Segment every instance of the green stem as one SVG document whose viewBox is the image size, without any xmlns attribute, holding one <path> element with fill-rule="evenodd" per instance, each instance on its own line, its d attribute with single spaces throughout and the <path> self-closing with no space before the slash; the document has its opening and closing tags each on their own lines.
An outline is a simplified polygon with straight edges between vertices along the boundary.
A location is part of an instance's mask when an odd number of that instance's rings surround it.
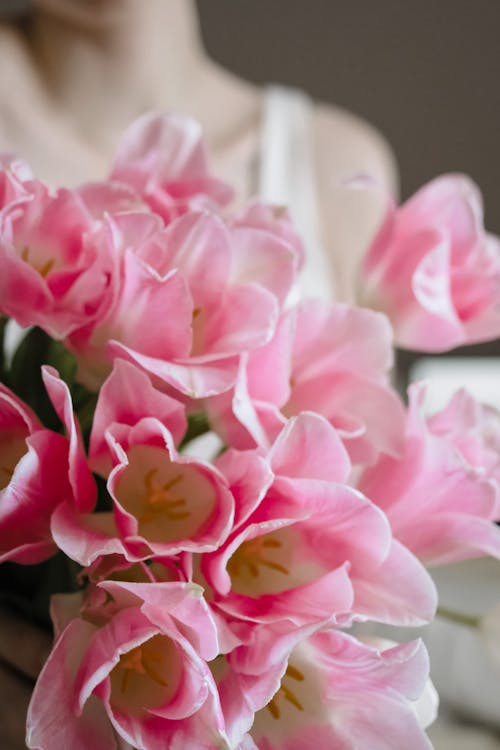
<svg viewBox="0 0 500 750">
<path fill-rule="evenodd" d="M 2 315 L 0 318 L 0 381 L 5 382 L 7 374 L 5 364 L 5 331 L 7 323 L 9 319 L 7 316 Z"/>
<path fill-rule="evenodd" d="M 437 612 L 437 616 L 445 620 L 472 628 L 479 629 L 481 619 L 479 616 L 469 615 L 442 607 L 438 607 Z"/>
<path fill-rule="evenodd" d="M 76 410 L 86 445 L 88 445 L 89 438 L 93 422 L 93 419 L 97 402 L 97 394 L 92 393 L 88 393 L 85 399 L 81 399 L 78 407 Z"/>
</svg>

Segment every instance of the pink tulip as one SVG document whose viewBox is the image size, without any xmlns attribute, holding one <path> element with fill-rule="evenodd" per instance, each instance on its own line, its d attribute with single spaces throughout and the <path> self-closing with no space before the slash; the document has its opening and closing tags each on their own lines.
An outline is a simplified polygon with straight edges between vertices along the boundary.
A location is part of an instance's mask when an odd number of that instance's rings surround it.
<svg viewBox="0 0 500 750">
<path fill-rule="evenodd" d="M 286 422 L 287 418 L 307 409 L 322 414 L 339 431 L 353 462 L 366 464 L 374 461 L 379 453 L 398 454 L 404 429 L 404 408 L 400 399 L 390 386 L 388 375 L 393 362 L 392 331 L 385 316 L 366 309 L 354 308 L 339 304 L 330 305 L 317 301 L 308 301 L 283 315 L 273 338 L 267 345 L 250 353 L 245 366 L 241 367 L 233 395 L 226 394 L 207 403 L 215 427 L 229 444 L 242 448 L 256 443 L 264 446 L 274 439 Z"/>
<path fill-rule="evenodd" d="M 217 655 L 218 649 L 215 626 L 198 587 L 181 583 L 134 583 L 107 581 L 99 584 L 105 594 L 98 620 L 85 607 L 71 619 L 72 612 L 78 604 L 74 595 L 68 604 L 58 597 L 56 618 L 63 628 L 34 689 L 27 717 L 27 746 L 41 750 L 69 747 L 79 750 L 115 750 L 118 738 L 141 750 L 160 750 L 166 747 L 194 747 L 207 750 L 225 746 L 223 719 L 215 684 L 206 662 Z"/>
<path fill-rule="evenodd" d="M 331 627 L 331 621 L 320 622 L 292 629 L 286 621 L 239 628 L 237 641 L 226 655 L 220 654 L 210 665 L 218 689 L 225 721 L 226 730 L 231 747 L 238 747 L 243 736 L 251 729 L 256 714 L 270 702 L 278 690 L 291 652 L 303 641 L 323 627 Z"/>
<path fill-rule="evenodd" d="M 78 192 L 62 189 L 53 194 L 39 181 L 33 179 L 19 180 L 24 171 L 15 161 L 6 172 L 0 172 L 0 226 L 0 258 L 3 270 L 0 280 L 0 307 L 2 312 L 12 317 L 22 326 L 38 325 L 54 338 L 63 338 L 76 329 L 93 320 L 101 313 L 101 305 L 109 283 L 110 269 L 106 262 L 85 240 L 86 233 L 94 227 L 95 223 Z"/>
<path fill-rule="evenodd" d="M 228 540 L 216 552 L 202 556 L 200 569 L 214 592 L 213 603 L 225 616 L 250 622 L 271 623 L 286 619 L 298 628 L 336 615 L 350 613 L 394 623 L 421 623 L 432 618 L 435 607 L 435 590 L 427 574 L 411 554 L 392 541 L 387 520 L 369 500 L 345 484 L 350 468 L 349 459 L 335 430 L 322 418 L 313 414 L 303 414 L 291 420 L 273 445 L 267 459 L 271 474 L 254 459 L 254 472 L 250 473 L 248 454 L 229 450 L 217 464 L 227 477 L 236 500 L 235 524 Z M 259 474 L 262 487 L 258 489 Z"/>
<path fill-rule="evenodd" d="M 26 189 L 25 184 L 33 180 L 33 175 L 29 165 L 22 160 L 10 154 L 0 153 L 0 210 L 16 199 L 26 194 Z"/>
<path fill-rule="evenodd" d="M 419 725 L 413 706 L 425 688 L 428 675 L 428 658 L 422 643 L 417 641 L 381 651 L 363 644 L 346 634 L 331 629 L 314 635 L 298 644 L 291 652 L 283 671 L 278 689 L 266 706 L 256 713 L 250 734 L 237 750 L 308 750 L 313 747 L 319 750 L 347 750 L 351 748 L 369 748 L 373 750 L 430 750 L 432 745 Z"/>
<path fill-rule="evenodd" d="M 96 324 L 91 324 L 73 333 L 67 342 L 79 361 L 79 378 L 91 388 L 97 388 L 111 369 L 111 360 L 117 356 L 128 359 L 187 396 L 196 397 L 207 396 L 227 390 L 235 381 L 240 354 L 266 343 L 273 334 L 279 308 L 279 300 L 285 296 L 284 279 L 289 287 L 293 279 L 294 254 L 284 241 L 254 229 L 253 251 L 265 254 L 265 264 L 251 268 L 241 262 L 242 229 L 229 230 L 216 215 L 205 213 L 187 213 L 163 230 L 159 218 L 140 211 L 109 215 L 92 237 L 101 258 L 110 258 L 114 269 L 105 304 L 105 312 Z"/>
<path fill-rule="evenodd" d="M 427 422 L 430 430 L 433 434 L 445 437 L 453 444 L 470 466 L 483 472 L 484 476 L 491 479 L 500 485 L 500 414 L 494 407 L 477 402 L 466 390 L 462 389 L 453 395 L 445 409 L 429 418 Z"/>
<path fill-rule="evenodd" d="M 248 204 L 232 218 L 232 226 L 243 228 L 255 228 L 278 237 L 287 243 L 292 249 L 296 257 L 298 269 L 304 265 L 306 251 L 302 239 L 297 230 L 286 207 L 267 204 L 257 201 L 253 201 Z"/>
<path fill-rule="evenodd" d="M 212 551 L 222 544 L 230 531 L 234 510 L 234 499 L 222 474 L 209 464 L 191 457 L 178 455 L 171 433 L 158 419 L 151 417 L 142 419 L 132 426 L 116 423 L 107 430 L 106 437 L 109 444 L 114 467 L 109 477 L 107 486 L 113 503 L 113 511 L 96 514 L 82 514 L 71 504 L 62 505 L 53 516 L 52 530 L 58 545 L 70 557 L 83 565 L 90 565 L 99 555 L 122 554 L 131 562 L 155 556 L 173 556 L 183 551 L 196 552 Z"/>
<path fill-rule="evenodd" d="M 106 479 L 112 469 L 112 457 L 106 437 L 106 432 L 117 424 L 132 426 L 145 416 L 154 415 L 171 433 L 174 443 L 178 444 L 186 431 L 187 423 L 183 404 L 154 388 L 148 376 L 132 364 L 120 359 L 115 359 L 113 371 L 101 387 L 94 415 L 89 450 L 89 459 L 94 470 Z"/>
<path fill-rule="evenodd" d="M 455 443 L 456 435 L 440 434 L 438 417 L 427 423 L 422 413 L 424 390 L 420 383 L 410 388 L 410 403 L 404 453 L 400 459 L 384 456 L 361 476 L 359 486 L 386 514 L 395 536 L 426 564 L 442 564 L 489 554 L 500 557 L 500 529 L 492 522 L 500 518 L 500 503 L 497 483 L 488 477 L 482 469 L 477 469 L 467 462 Z"/>
<path fill-rule="evenodd" d="M 52 515 L 58 506 L 66 504 L 86 514 L 93 510 L 96 498 L 95 484 L 87 464 L 78 424 L 73 413 L 69 389 L 53 368 L 44 367 L 42 373 L 44 382 L 55 409 L 65 429 L 66 436 L 45 429 L 27 406 L 4 386 L 0 384 L 0 449 L 2 453 L 2 463 L 0 475 L 2 500 L 0 506 L 0 561 L 7 560 L 30 564 L 39 562 L 53 555 L 57 550 L 51 531 Z"/>
<path fill-rule="evenodd" d="M 57 549 L 50 532 L 50 518 L 56 506 L 72 494 L 68 479 L 68 445 L 64 437 L 44 428 L 30 409 L 8 389 L 0 383 L 0 451 L 1 455 L 0 478 L 0 561 L 13 560 L 20 563 L 31 564 L 41 561 L 53 555 Z"/>
<path fill-rule="evenodd" d="M 134 188 L 151 207 L 167 223 L 187 211 L 194 209 L 217 208 L 232 200 L 233 192 L 230 187 L 210 174 L 205 147 L 200 126 L 196 121 L 190 118 L 172 114 L 159 115 L 151 113 L 144 115 L 135 121 L 123 135 L 116 154 L 110 176 L 112 180 L 126 183 Z"/>
<path fill-rule="evenodd" d="M 103 180 L 101 181 L 84 183 L 77 187 L 75 191 L 91 217 L 97 221 L 101 221 L 107 214 L 114 214 L 133 211 L 141 211 L 150 214 L 150 208 L 132 187 L 123 183 Z"/>
<path fill-rule="evenodd" d="M 96 486 L 88 465 L 79 424 L 73 410 L 71 396 L 68 386 L 60 377 L 54 368 L 47 366 L 42 366 L 42 373 L 43 382 L 57 414 L 65 429 L 69 445 L 68 449 L 69 479 L 72 491 L 71 496 L 71 504 L 81 512 L 89 512 L 93 510 L 96 502 Z"/>
<path fill-rule="evenodd" d="M 53 512 L 61 503 L 69 503 L 88 511 L 92 509 L 95 501 L 95 486 L 84 456 L 78 429 L 74 420 L 69 393 L 52 368 L 44 368 L 44 380 L 55 407 L 67 431 L 67 438 L 44 428 L 30 409 L 6 387 L 0 384 L 0 450 L 2 454 L 0 472 L 1 488 L 0 519 L 0 561 L 9 560 L 27 564 L 39 562 L 53 555 L 57 549 L 52 537 L 50 525 Z"/>
<path fill-rule="evenodd" d="M 464 175 L 447 175 L 435 179 L 422 188 L 400 208 L 396 208 L 389 202 L 384 223 L 367 254 L 363 272 L 367 299 L 373 306 L 386 312 L 393 323 L 397 343 L 405 348 L 431 352 L 445 351 L 463 344 L 488 340 L 500 336 L 500 313 L 498 306 L 500 287 L 500 240 L 484 231 L 481 195 L 473 182 Z"/>
</svg>

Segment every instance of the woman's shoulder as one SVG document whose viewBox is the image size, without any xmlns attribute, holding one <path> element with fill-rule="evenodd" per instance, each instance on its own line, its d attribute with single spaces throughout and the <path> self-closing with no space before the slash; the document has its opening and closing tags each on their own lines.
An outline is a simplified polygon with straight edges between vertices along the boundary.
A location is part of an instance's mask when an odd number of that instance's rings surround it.
<svg viewBox="0 0 500 750">
<path fill-rule="evenodd" d="M 369 176 L 396 195 L 398 191 L 398 173 L 396 159 L 388 141 L 380 131 L 363 118 L 340 107 L 320 102 L 315 104 L 313 117 L 316 160 L 320 174 L 320 181 L 331 180 L 333 174 L 339 181 L 359 176 Z"/>
</svg>

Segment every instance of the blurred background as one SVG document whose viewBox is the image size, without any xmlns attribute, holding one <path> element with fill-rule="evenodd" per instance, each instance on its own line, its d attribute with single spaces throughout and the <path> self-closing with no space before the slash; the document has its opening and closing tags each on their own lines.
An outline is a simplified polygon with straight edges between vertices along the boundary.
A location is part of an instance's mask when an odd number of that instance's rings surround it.
<svg viewBox="0 0 500 750">
<path fill-rule="evenodd" d="M 399 165 L 402 195 L 406 197 L 427 180 L 443 171 L 465 171 L 479 183 L 485 196 L 487 226 L 500 234 L 500 193 L 498 143 L 500 132 L 500 46 L 498 37 L 500 26 L 500 1 L 493 0 L 421 0 L 417 3 L 397 0 L 310 0 L 299 2 L 284 0 L 197 0 L 203 40 L 209 54 L 214 60 L 243 78 L 256 83 L 279 82 L 305 89 L 315 98 L 354 112 L 378 128 L 391 144 Z M 29 12 L 33 0 L 0 0 L 1 17 L 22 20 Z"/>
<path fill-rule="evenodd" d="M 447 171 L 465 171 L 479 183 L 485 196 L 487 227 L 500 234 L 500 182 L 499 178 L 500 94 L 498 83 L 500 79 L 500 1 L 493 0 L 421 0 L 417 3 L 398 0 L 309 0 L 303 3 L 282 0 L 197 0 L 205 45 L 211 57 L 244 78 L 259 83 L 274 81 L 304 88 L 315 98 L 350 110 L 376 126 L 391 144 L 399 165 L 402 194 L 404 198 L 436 174 Z"/>
</svg>

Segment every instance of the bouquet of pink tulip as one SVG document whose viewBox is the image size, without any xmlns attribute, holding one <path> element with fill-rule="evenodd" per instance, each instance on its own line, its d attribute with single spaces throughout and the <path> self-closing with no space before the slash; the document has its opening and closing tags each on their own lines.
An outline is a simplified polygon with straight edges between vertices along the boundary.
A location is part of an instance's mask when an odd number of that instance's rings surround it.
<svg viewBox="0 0 500 750">
<path fill-rule="evenodd" d="M 462 393 L 441 413 L 427 420 L 423 412 L 424 386 L 411 387 L 408 408 L 390 385 L 394 333 L 405 347 L 434 351 L 500 335 L 500 252 L 497 239 L 484 233 L 477 189 L 462 175 L 436 179 L 398 210 L 388 202 L 386 220 L 367 254 L 363 274 L 369 298 L 387 313 L 312 300 L 293 306 L 287 300 L 306 255 L 286 210 L 255 202 L 234 215 L 225 208 L 233 192 L 210 174 L 198 125 L 178 116 L 145 116 L 125 133 L 107 181 L 52 192 L 19 160 L 4 157 L 0 174 L 0 310 L 28 330 L 11 356 L 4 351 L 0 392 L 0 447 L 1 451 L 0 560 L 32 565 L 64 553 L 74 568 L 73 589 L 51 597 L 54 646 L 34 690 L 27 720 L 27 746 L 41 750 L 161 750 L 430 749 L 419 701 L 428 686 L 428 657 L 420 640 L 398 645 L 355 638 L 353 626 L 365 621 L 403 626 L 427 624 L 435 615 L 438 597 L 426 566 L 488 554 L 500 556 L 498 443 L 498 418 Z"/>
</svg>

